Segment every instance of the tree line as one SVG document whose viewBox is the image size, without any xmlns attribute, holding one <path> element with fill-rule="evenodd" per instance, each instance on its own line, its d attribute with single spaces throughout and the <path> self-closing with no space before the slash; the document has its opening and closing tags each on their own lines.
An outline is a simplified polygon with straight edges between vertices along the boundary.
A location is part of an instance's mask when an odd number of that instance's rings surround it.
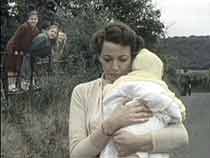
<svg viewBox="0 0 210 158">
<path fill-rule="evenodd" d="M 113 19 L 122 21 L 130 25 L 137 33 L 145 38 L 147 44 L 150 46 L 155 43 L 158 38 L 164 36 L 164 24 L 160 20 L 160 10 L 156 9 L 153 5 L 151 0 L 91 0 L 33 0 L 29 1 L 21 0 L 9 0 L 1 2 L 1 22 L 2 32 L 6 33 L 4 41 L 2 44 L 6 44 L 5 43 L 14 31 L 17 26 L 25 20 L 26 15 L 29 11 L 34 9 L 38 10 L 40 14 L 40 18 L 39 27 L 44 28 L 50 24 L 55 22 L 61 24 L 66 30 L 75 29 L 70 24 L 79 18 L 83 25 L 90 25 L 90 22 L 94 22 L 92 24 L 94 32 L 97 28 L 97 24 L 102 25 L 107 22 Z M 91 29 L 86 27 L 86 32 L 90 34 L 93 33 Z M 0 47 L 4 49 L 4 45 Z M 69 36 L 73 36 L 71 33 Z"/>
</svg>

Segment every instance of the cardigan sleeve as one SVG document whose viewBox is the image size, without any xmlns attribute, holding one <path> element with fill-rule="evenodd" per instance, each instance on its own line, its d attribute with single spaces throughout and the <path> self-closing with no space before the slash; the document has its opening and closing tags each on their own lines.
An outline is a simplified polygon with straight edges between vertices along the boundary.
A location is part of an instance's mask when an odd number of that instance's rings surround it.
<svg viewBox="0 0 210 158">
<path fill-rule="evenodd" d="M 153 152 L 169 152 L 175 149 L 184 145 L 188 144 L 189 139 L 187 131 L 183 124 L 179 123 L 181 124 L 176 124 L 168 126 L 168 127 L 155 132 L 152 132 L 152 138 L 153 148 Z"/>
<path fill-rule="evenodd" d="M 89 136 L 87 135 L 86 124 L 86 111 L 84 101 L 84 97 L 83 97 L 85 92 L 83 87 L 78 86 L 73 90 L 72 94 L 70 106 L 70 110 L 69 127 L 70 148 L 70 157 L 73 158 L 81 158 L 85 157 L 90 158 L 96 158 L 99 153 L 100 152 L 94 144 L 91 139 L 91 135 Z"/>
</svg>

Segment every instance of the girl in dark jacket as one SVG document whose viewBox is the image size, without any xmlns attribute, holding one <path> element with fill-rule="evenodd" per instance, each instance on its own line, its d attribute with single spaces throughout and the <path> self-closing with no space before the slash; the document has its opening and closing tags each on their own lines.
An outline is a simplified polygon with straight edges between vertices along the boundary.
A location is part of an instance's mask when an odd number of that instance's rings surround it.
<svg viewBox="0 0 210 158">
<path fill-rule="evenodd" d="M 26 22 L 19 26 L 14 35 L 8 42 L 7 45 L 7 49 L 8 55 L 6 61 L 6 65 L 7 71 L 11 73 L 11 75 L 15 77 L 16 81 L 16 87 L 12 90 L 17 90 L 17 88 L 20 88 L 20 82 L 18 82 L 22 63 L 23 60 L 23 56 L 26 54 L 27 50 L 31 47 L 32 41 L 39 33 L 39 30 L 37 26 L 38 20 L 38 13 L 37 11 L 33 11 L 28 14 L 28 18 Z"/>
</svg>

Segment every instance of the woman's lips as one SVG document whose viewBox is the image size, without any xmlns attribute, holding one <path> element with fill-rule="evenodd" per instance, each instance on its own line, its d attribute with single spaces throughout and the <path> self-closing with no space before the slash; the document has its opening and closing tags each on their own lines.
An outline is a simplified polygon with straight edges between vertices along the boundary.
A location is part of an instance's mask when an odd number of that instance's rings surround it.
<svg viewBox="0 0 210 158">
<path fill-rule="evenodd" d="M 122 75 L 114 73 L 111 73 L 107 74 L 107 76 L 113 78 L 117 78 L 121 76 Z"/>
</svg>

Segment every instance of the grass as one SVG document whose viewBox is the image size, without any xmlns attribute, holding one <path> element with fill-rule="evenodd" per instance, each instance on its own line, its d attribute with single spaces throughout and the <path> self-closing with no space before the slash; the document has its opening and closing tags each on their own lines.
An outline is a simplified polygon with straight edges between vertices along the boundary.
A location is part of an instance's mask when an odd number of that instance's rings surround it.
<svg viewBox="0 0 210 158">
<path fill-rule="evenodd" d="M 92 76 L 85 73 L 82 75 L 77 75 L 71 76 L 66 73 L 62 74 L 64 75 L 56 74 L 52 75 L 48 77 L 44 77 L 39 80 L 39 84 L 43 88 L 39 91 L 30 93 L 26 93 L 19 95 L 10 96 L 9 101 L 9 106 L 6 106 L 1 98 L 2 105 L 1 112 L 1 158 L 69 158 L 68 124 L 69 114 L 69 107 L 71 92 L 74 86 L 81 82 L 89 80 L 87 76 Z"/>
</svg>

